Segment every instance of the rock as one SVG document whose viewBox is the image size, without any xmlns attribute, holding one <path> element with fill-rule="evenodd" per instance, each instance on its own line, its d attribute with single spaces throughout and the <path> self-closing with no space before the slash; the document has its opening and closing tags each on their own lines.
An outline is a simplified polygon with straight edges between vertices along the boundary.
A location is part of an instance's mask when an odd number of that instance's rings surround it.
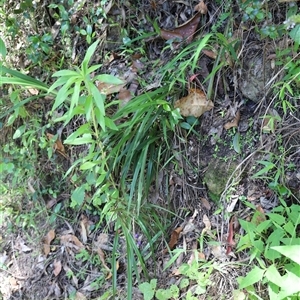
<svg viewBox="0 0 300 300">
<path fill-rule="evenodd" d="M 264 59 L 263 53 L 259 54 L 254 54 L 252 58 L 247 57 L 243 62 L 243 68 L 241 71 L 242 75 L 239 81 L 239 88 L 242 92 L 243 96 L 251 100 L 256 103 L 260 101 L 264 97 L 266 93 L 266 85 L 273 75 L 274 70 L 272 69 L 270 60 Z"/>
<path fill-rule="evenodd" d="M 223 192 L 230 177 L 235 170 L 238 164 L 238 162 L 234 161 L 229 161 L 225 162 L 218 159 L 213 159 L 209 164 L 204 177 L 204 180 L 210 193 L 214 195 L 215 196 L 220 196 L 222 192 Z"/>
</svg>

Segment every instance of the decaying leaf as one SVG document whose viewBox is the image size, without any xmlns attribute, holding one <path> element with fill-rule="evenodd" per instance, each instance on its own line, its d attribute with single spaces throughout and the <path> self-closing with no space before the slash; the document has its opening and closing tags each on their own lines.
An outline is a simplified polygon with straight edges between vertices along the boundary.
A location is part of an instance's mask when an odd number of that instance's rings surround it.
<svg viewBox="0 0 300 300">
<path fill-rule="evenodd" d="M 56 277 L 59 275 L 62 269 L 62 265 L 60 260 L 54 260 L 54 264 L 53 262 L 54 268 L 53 273 L 55 276 Z"/>
<path fill-rule="evenodd" d="M 201 0 L 194 8 L 194 10 L 200 12 L 202 14 L 206 14 L 208 10 L 206 5 L 203 0 Z"/>
<path fill-rule="evenodd" d="M 121 105 L 121 107 L 125 106 L 132 98 L 133 97 L 131 92 L 128 90 L 124 88 L 122 89 L 121 89 L 117 97 L 118 97 L 118 99 L 122 101 L 120 105 Z"/>
<path fill-rule="evenodd" d="M 229 223 L 228 228 L 227 245 L 226 255 L 228 255 L 230 254 L 232 250 L 235 245 L 235 241 L 233 240 L 234 234 L 234 224 L 235 218 L 236 217 L 232 216 Z"/>
<path fill-rule="evenodd" d="M 65 149 L 62 143 L 58 138 L 54 143 L 53 147 L 54 151 L 56 151 L 65 157 L 66 157 L 65 150 Z M 49 133 L 46 133 L 46 135 L 49 141 L 53 139 L 54 135 Z"/>
<path fill-rule="evenodd" d="M 200 197 L 201 202 L 204 207 L 208 210 L 212 209 L 211 208 L 211 206 L 209 202 L 206 198 L 202 197 Z"/>
<path fill-rule="evenodd" d="M 110 268 L 106 265 L 105 258 L 105 253 L 101 250 L 103 249 L 99 248 L 96 250 L 99 256 L 101 262 L 104 268 L 109 272 L 106 278 L 107 279 L 111 278 L 112 276 L 112 274 Z"/>
<path fill-rule="evenodd" d="M 87 242 L 88 230 L 88 218 L 84 215 L 82 215 L 81 218 L 80 225 L 81 229 L 80 230 L 82 242 L 85 244 Z"/>
<path fill-rule="evenodd" d="M 67 247 L 72 248 L 73 248 L 78 251 L 84 248 L 84 246 L 79 240 L 77 237 L 71 234 L 67 234 L 60 237 L 61 244 Z"/>
<path fill-rule="evenodd" d="M 53 240 L 55 237 L 55 232 L 54 230 L 50 230 L 45 237 L 44 240 L 43 249 L 44 247 L 44 254 L 47 256 L 50 252 L 50 245 Z"/>
<path fill-rule="evenodd" d="M 29 252 L 33 250 L 26 245 L 24 240 L 20 237 L 16 240 L 15 247 L 15 248 L 19 250 L 19 251 L 26 252 L 24 253 Z"/>
<path fill-rule="evenodd" d="M 162 29 L 160 33 L 162 38 L 166 40 L 175 39 L 179 40 L 179 42 L 185 39 L 187 43 L 190 43 L 196 30 L 200 20 L 200 12 L 199 12 L 196 14 L 189 20 L 180 26 L 170 31 Z"/>
<path fill-rule="evenodd" d="M 217 58 L 217 54 L 216 52 L 211 50 L 203 49 L 202 52 L 207 56 L 213 59 L 216 59 Z"/>
<path fill-rule="evenodd" d="M 180 112 L 182 116 L 190 116 L 199 117 L 204 113 L 207 111 L 211 110 L 214 106 L 213 102 L 207 99 L 203 91 L 202 91 L 198 89 L 190 89 L 189 92 L 188 96 L 182 98 L 176 101 L 174 105 L 175 108 L 180 108 Z"/>
<path fill-rule="evenodd" d="M 172 231 L 170 242 L 169 241 L 168 245 L 171 250 L 174 248 L 178 241 L 179 236 L 183 229 L 182 227 L 179 227 Z M 165 249 L 164 252 L 164 254 L 168 252 L 168 249 Z"/>
<path fill-rule="evenodd" d="M 75 296 L 75 300 L 86 300 L 87 299 L 85 295 L 77 291 Z"/>
<path fill-rule="evenodd" d="M 240 119 L 240 111 L 237 111 L 236 114 L 235 118 L 230 122 L 228 122 L 224 125 L 224 129 L 228 130 L 229 129 L 234 127 L 238 127 L 238 126 Z"/>
<path fill-rule="evenodd" d="M 104 82 L 99 82 L 97 85 L 99 92 L 105 95 L 109 95 L 115 93 L 117 93 L 124 87 L 125 83 L 116 85 Z"/>
</svg>

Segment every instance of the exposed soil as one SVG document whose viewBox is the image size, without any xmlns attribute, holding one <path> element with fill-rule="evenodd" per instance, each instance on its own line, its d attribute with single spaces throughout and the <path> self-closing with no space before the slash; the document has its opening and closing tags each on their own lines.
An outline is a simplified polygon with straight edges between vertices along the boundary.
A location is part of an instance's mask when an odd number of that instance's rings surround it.
<svg viewBox="0 0 300 300">
<path fill-rule="evenodd" d="M 247 253 L 234 253 L 234 245 L 228 245 L 229 215 L 234 213 L 235 218 L 249 218 L 251 213 L 238 198 L 243 196 L 263 212 L 268 212 L 278 204 L 278 198 L 265 181 L 251 177 L 257 172 L 256 160 L 269 160 L 270 153 L 280 155 L 280 146 L 285 148 L 285 166 L 294 165 L 288 170 L 284 184 L 293 192 L 287 200 L 295 203 L 300 201 L 300 118 L 299 101 L 294 103 L 296 110 L 286 116 L 280 108 L 276 107 L 272 87 L 284 75 L 272 60 L 276 46 L 283 47 L 291 42 L 287 36 L 277 41 L 261 38 L 252 22 L 243 23 L 238 1 L 234 1 L 230 11 L 234 19 L 219 20 L 223 11 L 229 11 L 224 2 L 220 7 L 219 1 L 206 1 L 208 13 L 202 14 L 193 40 L 199 40 L 209 32 L 224 32 L 230 22 L 233 36 L 239 41 L 234 45 L 239 56 L 239 62 L 231 61 L 217 74 L 211 98 L 215 107 L 201 116 L 191 133 L 178 125 L 172 144 L 174 159 L 160 173 L 150 192 L 149 201 L 176 212 L 176 216 L 170 222 L 168 241 L 179 228 L 176 247 L 186 249 L 178 258 L 171 268 L 163 270 L 170 258 L 163 243 L 157 245 L 157 258 L 150 257 L 146 263 L 150 276 L 158 279 L 158 287 L 166 288 L 173 284 L 179 284 L 181 277 L 177 271 L 182 263 L 192 261 L 195 249 L 207 261 L 216 261 L 219 267 L 210 274 L 209 279 L 212 283 L 198 299 L 233 299 L 233 291 L 239 287 L 235 278 L 245 275 L 251 267 Z M 70 195 L 67 189 L 56 198 L 46 194 L 41 201 L 43 209 L 30 229 L 16 228 L 16 221 L 9 216 L 1 215 L 0 257 L 0 299 L 111 299 L 109 292 L 112 286 L 111 261 L 115 233 L 113 228 L 95 228 L 100 216 L 82 211 L 76 217 L 69 207 L 63 218 L 58 218 L 49 223 L 48 219 L 57 203 L 69 201 Z M 94 30 L 102 42 L 92 64 L 103 63 L 101 72 L 127 78 L 127 88 L 136 95 L 160 87 L 162 76 L 158 71 L 185 47 L 185 42 L 165 51 L 166 42 L 156 34 L 139 39 L 134 44 L 137 50 L 130 55 L 123 42 L 127 38 L 132 40 L 139 37 L 138 32 L 154 32 L 153 25 L 149 20 L 156 21 L 159 28 L 171 30 L 187 22 L 195 15 L 194 8 L 199 1 L 143 1 L 107 2 L 104 8 L 107 16 Z M 36 9 L 28 12 L 35 21 L 35 26 L 25 26 L 14 39 L 8 41 L 7 48 L 19 47 L 19 56 L 11 55 L 9 63 L 17 69 L 29 69 L 29 74 L 46 81 L 53 71 L 53 60 L 58 64 L 65 55 L 62 68 L 71 68 L 81 62 L 88 46 L 85 36 L 77 34 L 76 27 L 85 28 L 83 17 L 92 18 L 92 9 L 100 8 L 100 3 L 87 3 L 81 8 L 75 5 L 69 17 L 70 25 L 67 35 L 63 36 L 60 30 L 63 25 L 57 21 L 58 8 L 49 8 L 49 1 L 36 3 Z M 60 186 L 72 184 L 62 179 L 62 175 L 85 149 L 78 147 L 74 153 L 68 153 L 71 161 L 57 154 L 55 160 L 48 161 L 46 153 L 41 152 L 39 171 L 48 175 L 41 186 L 51 186 L 52 182 Z M 42 65 L 34 64 L 25 52 L 27 47 L 26 37 L 33 33 L 34 27 L 39 34 L 50 33 L 55 39 L 49 55 L 45 57 Z M 117 281 L 118 294 L 114 299 L 126 299 L 126 241 L 121 235 L 118 248 L 119 253 Z M 209 81 L 204 81 L 214 68 L 215 59 L 203 54 L 198 61 L 200 72 L 193 81 L 189 82 L 190 86 L 208 91 Z M 20 213 L 30 211 L 34 205 L 24 196 L 14 201 L 7 196 L 0 196 L 1 205 L 13 206 L 16 202 Z M 47 121 L 47 111 L 51 111 L 52 99 L 41 99 L 27 108 Z M 270 12 L 277 17 L 278 25 L 286 20 L 281 12 L 287 4 L 274 1 Z M 282 121 L 276 125 L 274 130 L 268 131 L 264 122 L 269 114 L 278 114 Z M 171 102 L 187 94 L 188 86 L 177 85 Z M 69 136 L 82 120 L 77 120 L 62 131 L 62 136 Z M 135 277 L 132 299 L 143 299 Z M 181 291 L 181 297 L 185 296 L 188 290 L 195 291 L 198 285 L 195 281 Z M 9 0 L 5 5 L 7 12 L 12 14 L 14 2 Z M 137 243 L 144 244 L 144 237 L 137 233 Z M 59 130 L 58 124 L 49 129 L 54 133 Z M 53 239 L 44 238 L 55 229 Z M 194 75 L 186 71 L 186 82 Z M 2 129 L 2 133 L 8 138 L 12 135 Z M 234 144 L 238 132 L 240 145 Z M 204 240 L 201 252 L 199 246 L 200 239 Z M 261 297 L 267 296 L 261 286 Z M 221 207 L 224 213 L 214 214 Z M 237 125 L 231 125 L 238 115 Z M 149 82 L 148 86 L 142 86 L 141 82 Z M 89 255 L 80 254 L 84 249 Z M 44 248 L 48 241 L 52 246 Z M 219 244 L 205 243 L 209 240 Z M 29 194 L 30 199 L 30 181 L 28 181 Z M 243 233 L 237 229 L 237 235 Z"/>
</svg>

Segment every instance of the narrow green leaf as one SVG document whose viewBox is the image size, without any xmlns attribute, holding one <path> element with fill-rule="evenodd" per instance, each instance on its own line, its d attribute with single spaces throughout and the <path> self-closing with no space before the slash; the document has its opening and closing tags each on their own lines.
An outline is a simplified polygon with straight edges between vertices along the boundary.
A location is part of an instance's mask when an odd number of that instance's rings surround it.
<svg viewBox="0 0 300 300">
<path fill-rule="evenodd" d="M 82 71 L 84 76 L 86 76 L 88 73 L 88 65 L 90 61 L 92 56 L 94 53 L 100 41 L 101 40 L 98 40 L 92 44 L 88 49 L 82 62 Z"/>
<path fill-rule="evenodd" d="M 87 170 L 92 168 L 98 164 L 94 162 L 86 162 L 84 163 L 80 166 L 81 171 L 82 170 Z"/>
<path fill-rule="evenodd" d="M 237 152 L 239 154 L 241 153 L 240 138 L 240 134 L 241 133 L 237 132 L 234 137 L 233 140 L 233 145 L 235 152 Z"/>
<path fill-rule="evenodd" d="M 104 118 L 105 114 L 105 105 L 104 107 L 105 96 L 101 94 L 97 87 L 92 83 L 90 83 L 89 86 L 90 89 L 94 99 L 94 102 L 98 108 L 100 112 L 103 116 Z"/>
<path fill-rule="evenodd" d="M 93 143 L 94 141 L 91 135 L 92 134 L 83 134 L 83 136 L 81 137 L 76 138 L 72 140 L 67 139 L 67 140 L 64 141 L 65 144 L 74 145 L 81 145 Z"/>
<path fill-rule="evenodd" d="M 14 77 L 21 79 L 23 82 L 23 86 L 26 82 L 28 86 L 41 87 L 38 89 L 44 90 L 48 89 L 48 85 L 47 85 L 41 81 L 26 75 L 18 71 L 7 68 L 1 64 L 0 63 L 0 68 L 1 72 L 9 74 Z M 0 82 L 1 84 L 2 82 L 2 76 Z"/>
<path fill-rule="evenodd" d="M 61 70 L 56 72 L 51 76 L 54 77 L 81 77 L 81 76 L 78 72 L 71 70 Z"/>
<path fill-rule="evenodd" d="M 112 75 L 106 74 L 102 74 L 95 76 L 95 79 L 100 81 L 101 82 L 109 83 L 115 85 L 123 84 L 124 82 L 124 81 Z"/>
<path fill-rule="evenodd" d="M 7 54 L 7 52 L 5 44 L 1 37 L 0 38 L 0 54 L 1 54 L 3 59 L 5 59 L 5 58 Z"/>
</svg>

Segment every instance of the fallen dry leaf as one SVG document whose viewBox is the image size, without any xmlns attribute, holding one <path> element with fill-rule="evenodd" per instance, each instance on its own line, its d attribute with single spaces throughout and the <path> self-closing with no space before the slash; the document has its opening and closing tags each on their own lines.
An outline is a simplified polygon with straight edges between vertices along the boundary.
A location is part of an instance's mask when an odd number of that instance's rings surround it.
<svg viewBox="0 0 300 300">
<path fill-rule="evenodd" d="M 233 248 L 235 245 L 235 241 L 233 240 L 234 234 L 234 225 L 233 225 L 235 221 L 235 217 L 233 216 L 232 216 L 229 223 L 228 228 L 227 245 L 226 255 L 230 255 L 228 254 L 231 253 Z"/>
<path fill-rule="evenodd" d="M 182 227 L 179 227 L 174 230 L 173 231 L 171 235 L 170 242 L 169 241 L 168 245 L 171 250 L 174 248 L 178 241 L 179 236 L 183 229 Z M 168 249 L 165 249 L 164 252 L 165 255 L 168 251 Z"/>
<path fill-rule="evenodd" d="M 57 138 L 58 139 L 54 142 L 53 147 L 54 151 L 56 151 L 62 155 L 66 158 L 67 158 L 65 153 L 65 149 L 61 141 Z M 53 139 L 54 135 L 49 133 L 46 133 L 46 135 L 49 141 Z"/>
<path fill-rule="evenodd" d="M 129 90 L 122 88 L 124 89 L 121 89 L 117 97 L 119 97 L 117 98 L 123 102 L 120 103 L 121 107 L 125 106 L 132 98 L 133 97 L 131 92 Z"/>
<path fill-rule="evenodd" d="M 106 280 L 107 280 L 112 277 L 112 273 L 110 269 L 106 264 L 105 259 L 105 253 L 101 250 L 103 249 L 100 248 L 96 249 L 96 250 L 99 256 L 101 262 L 105 269 L 108 271 L 108 276 L 107 274 Z"/>
<path fill-rule="evenodd" d="M 209 219 L 206 214 L 204 214 L 203 219 L 204 220 L 202 220 L 205 226 L 205 229 L 204 227 L 203 232 L 207 232 L 211 230 L 211 223 Z"/>
<path fill-rule="evenodd" d="M 74 250 L 79 250 L 84 249 L 84 245 L 81 243 L 77 237 L 71 234 L 67 234 L 60 237 L 61 244 L 62 244 L 67 247 L 72 248 L 76 249 Z"/>
<path fill-rule="evenodd" d="M 103 82 L 99 82 L 97 85 L 99 92 L 105 95 L 109 95 L 115 93 L 117 93 L 124 87 L 125 83 L 116 85 L 108 83 Z"/>
<path fill-rule="evenodd" d="M 190 89 L 189 92 L 188 96 L 182 98 L 176 101 L 174 105 L 175 108 L 180 108 L 180 111 L 181 115 L 186 117 L 189 116 L 199 117 L 204 113 L 207 111 L 211 110 L 214 106 L 213 102 L 207 99 L 203 91 L 202 91 L 198 89 Z"/>
<path fill-rule="evenodd" d="M 209 202 L 206 198 L 202 197 L 200 197 L 201 202 L 204 207 L 208 210 L 212 209 L 211 208 L 211 206 Z"/>
<path fill-rule="evenodd" d="M 50 245 L 53 240 L 55 237 L 55 232 L 54 230 L 50 230 L 45 237 L 44 240 L 43 249 L 44 247 L 44 254 L 47 256 L 50 252 Z"/>
<path fill-rule="evenodd" d="M 81 218 L 80 225 L 81 229 L 80 231 L 82 242 L 85 244 L 87 242 L 88 230 L 88 218 L 84 215 L 82 215 Z"/>
<path fill-rule="evenodd" d="M 37 89 L 33 88 L 29 88 L 28 90 L 31 95 L 38 95 L 39 93 L 39 91 Z"/>
<path fill-rule="evenodd" d="M 200 12 L 196 14 L 189 20 L 180 26 L 170 31 L 162 29 L 161 30 L 160 34 L 162 38 L 166 40 L 175 39 L 179 39 L 179 42 L 183 40 L 183 39 L 187 41 L 187 43 L 190 43 L 196 30 L 200 20 Z"/>
<path fill-rule="evenodd" d="M 211 50 L 207 50 L 205 49 L 201 51 L 207 56 L 213 59 L 216 59 L 217 57 L 217 53 Z"/>
<path fill-rule="evenodd" d="M 206 14 L 208 10 L 206 5 L 203 0 L 201 0 L 194 8 L 194 10 L 200 12 L 202 14 Z"/>
<path fill-rule="evenodd" d="M 87 299 L 85 295 L 77 291 L 75 296 L 75 300 L 86 300 Z"/>
<path fill-rule="evenodd" d="M 62 265 L 60 260 L 54 260 L 54 264 L 53 262 L 54 268 L 53 273 L 55 276 L 56 277 L 59 275 L 62 269 Z"/>
<path fill-rule="evenodd" d="M 235 127 L 235 128 L 239 126 L 238 125 L 240 120 L 240 111 L 237 111 L 235 118 L 230 122 L 228 122 L 224 125 L 224 129 L 228 130 L 229 129 Z"/>
</svg>

